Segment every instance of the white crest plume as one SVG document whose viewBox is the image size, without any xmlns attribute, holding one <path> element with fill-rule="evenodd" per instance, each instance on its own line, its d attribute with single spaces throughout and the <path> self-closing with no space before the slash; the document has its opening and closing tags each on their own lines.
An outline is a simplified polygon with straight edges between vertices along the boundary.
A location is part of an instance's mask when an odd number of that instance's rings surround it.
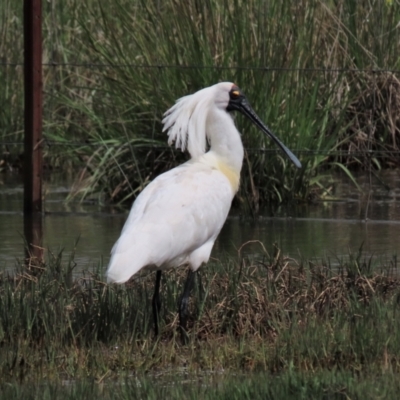
<svg viewBox="0 0 400 400">
<path fill-rule="evenodd" d="M 215 90 L 214 86 L 210 86 L 195 93 L 181 98 L 165 113 L 162 122 L 164 124 L 163 131 L 168 130 L 168 144 L 171 145 L 174 141 L 176 149 L 180 148 L 183 151 L 188 150 L 192 158 L 197 158 L 204 154 L 206 150 L 206 140 L 208 139 L 206 129 L 207 117 L 210 107 L 214 102 L 213 90 Z"/>
</svg>

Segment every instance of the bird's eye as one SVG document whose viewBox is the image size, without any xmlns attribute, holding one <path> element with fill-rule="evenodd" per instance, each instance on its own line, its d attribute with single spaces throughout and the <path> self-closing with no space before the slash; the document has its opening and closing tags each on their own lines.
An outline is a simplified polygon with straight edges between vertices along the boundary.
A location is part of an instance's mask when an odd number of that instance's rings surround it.
<svg viewBox="0 0 400 400">
<path fill-rule="evenodd" d="M 240 93 L 238 90 L 235 90 L 231 92 L 231 96 L 234 98 L 235 98 L 239 97 Z"/>
</svg>

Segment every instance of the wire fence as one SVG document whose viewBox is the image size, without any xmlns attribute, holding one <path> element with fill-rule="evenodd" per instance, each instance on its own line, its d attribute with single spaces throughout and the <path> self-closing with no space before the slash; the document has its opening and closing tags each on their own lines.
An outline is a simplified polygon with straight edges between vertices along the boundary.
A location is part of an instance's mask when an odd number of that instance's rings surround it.
<svg viewBox="0 0 400 400">
<path fill-rule="evenodd" d="M 42 63 L 42 66 L 51 69 L 75 68 L 92 69 L 116 69 L 120 68 L 162 70 L 169 69 L 188 70 L 192 69 L 197 70 L 244 71 L 276 72 L 289 73 L 310 73 L 333 74 L 339 73 L 358 74 L 400 74 L 400 70 L 396 69 L 366 69 L 344 68 L 291 68 L 271 66 L 249 66 L 237 65 L 231 66 L 209 65 L 187 65 L 165 64 L 148 64 L 128 63 L 124 64 L 114 63 L 91 63 L 69 62 L 63 63 L 52 61 Z M 299 148 L 291 148 L 297 155 L 314 156 L 323 156 L 347 158 L 362 157 L 374 158 L 387 157 L 395 157 L 400 155 L 400 152 L 394 149 L 369 149 L 357 150 L 359 149 L 330 151 L 322 150 L 314 150 Z M 104 142 L 91 142 L 87 140 L 81 142 L 77 141 L 72 141 L 48 139 L 45 136 L 41 145 L 50 149 L 53 147 L 78 148 L 82 147 L 93 148 L 109 148 L 121 146 L 121 142 L 117 144 Z M 268 149 L 262 148 L 247 147 L 246 150 L 249 153 L 279 154 L 279 149 L 275 148 Z M 0 140 L 0 147 L 17 146 L 22 148 L 24 143 L 23 140 Z M 23 68 L 24 64 L 21 62 L 16 62 L 0 61 L 0 68 Z M 156 144 L 143 145 L 139 148 L 151 150 L 165 150 L 171 147 L 167 145 Z M 57 82 L 48 81 L 46 84 L 45 96 L 53 96 Z M 44 111 L 44 118 L 51 122 L 51 117 L 49 111 Z M 88 86 L 87 90 L 94 90 Z"/>
<path fill-rule="evenodd" d="M 265 66 L 248 66 L 236 65 L 232 66 L 210 65 L 198 65 L 158 64 L 154 65 L 150 64 L 146 64 L 128 63 L 124 64 L 112 63 L 61 63 L 53 61 L 52 62 L 42 63 L 42 66 L 47 67 L 53 67 L 62 68 L 66 67 L 87 68 L 124 68 L 147 69 L 182 69 L 211 70 L 227 70 L 236 71 L 238 70 L 259 71 L 304 72 L 344 73 L 395 73 L 400 73 L 400 70 L 396 69 L 381 69 L 371 68 L 367 69 L 349 68 L 297 68 L 287 67 Z M 25 65 L 21 62 L 8 62 L 0 61 L 0 66 L 5 67 L 22 67 Z"/>
<path fill-rule="evenodd" d="M 371 157 L 379 157 L 400 155 L 400 152 L 396 150 L 377 150 L 351 151 L 351 152 L 342 150 L 334 151 L 309 150 L 300 148 L 291 150 L 301 155 L 318 156 L 347 157 L 347 156 L 356 157 L 368 156 Z M 44 139 L 42 145 L 50 148 L 54 146 L 71 147 L 71 148 L 88 147 L 98 148 L 102 147 L 111 148 L 115 147 L 116 148 L 121 146 L 121 144 L 109 143 L 72 142 L 50 140 Z M 260 152 L 268 154 L 280 154 L 281 150 L 277 149 L 257 148 L 246 147 L 246 151 L 249 153 L 256 153 Z M 164 150 L 172 148 L 168 145 L 141 145 L 140 148 L 147 150 Z M 21 146 L 25 143 L 22 141 L 0 141 L 0 146 Z"/>
</svg>

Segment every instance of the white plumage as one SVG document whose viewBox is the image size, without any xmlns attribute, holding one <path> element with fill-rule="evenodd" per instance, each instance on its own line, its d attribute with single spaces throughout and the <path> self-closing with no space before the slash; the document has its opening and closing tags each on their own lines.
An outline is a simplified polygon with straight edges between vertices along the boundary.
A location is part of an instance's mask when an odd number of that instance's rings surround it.
<svg viewBox="0 0 400 400">
<path fill-rule="evenodd" d="M 110 282 L 123 283 L 144 267 L 160 269 L 188 264 L 193 271 L 197 270 L 203 262 L 208 261 L 213 245 L 227 217 L 234 196 L 238 188 L 243 156 L 243 148 L 239 133 L 235 126 L 231 115 L 226 110 L 229 100 L 229 93 L 234 85 L 230 83 L 220 83 L 182 98 L 166 113 L 163 121 L 165 130 L 169 129 L 169 143 L 175 142 L 176 147 L 183 150 L 187 148 L 192 158 L 187 162 L 157 177 L 145 188 L 135 201 L 120 237 L 112 249 L 112 254 L 107 273 L 107 277 Z M 210 144 L 210 151 L 206 152 L 206 137 Z"/>
<path fill-rule="evenodd" d="M 206 163 L 190 161 L 161 175 L 148 185 L 135 202 L 119 238 L 112 251 L 112 256 L 107 274 L 109 281 L 120 283 L 127 281 L 130 277 L 146 266 L 150 267 L 165 268 L 188 263 L 195 272 L 203 262 L 207 262 L 214 242 L 227 216 L 234 193 L 229 183 L 222 173 Z"/>
<path fill-rule="evenodd" d="M 232 83 L 226 82 L 217 84 L 180 99 L 163 116 L 164 131 L 168 130 L 169 144 L 175 142 L 175 146 L 183 151 L 187 149 L 191 157 L 189 161 L 157 177 L 143 190 L 134 203 L 121 234 L 113 248 L 107 272 L 108 282 L 124 283 L 143 268 L 157 269 L 155 289 L 152 303 L 155 328 L 155 334 L 158 335 L 158 321 L 161 304 L 159 296 L 162 269 L 188 264 L 190 269 L 179 307 L 180 325 L 183 341 L 187 341 L 186 328 L 188 301 L 196 270 L 209 259 L 213 245 L 227 217 L 234 196 L 238 189 L 244 151 L 239 133 L 235 126 L 231 112 L 236 110 L 244 114 L 251 120 L 280 147 L 297 167 L 302 166 L 297 158 L 272 133 L 257 116 L 238 87 Z M 210 148 L 207 153 L 207 142 Z"/>
</svg>

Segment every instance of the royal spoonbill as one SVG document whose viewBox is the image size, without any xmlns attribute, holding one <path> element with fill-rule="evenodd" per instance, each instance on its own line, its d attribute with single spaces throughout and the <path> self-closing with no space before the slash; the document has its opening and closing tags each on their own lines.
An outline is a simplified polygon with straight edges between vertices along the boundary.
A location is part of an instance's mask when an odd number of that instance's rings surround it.
<svg viewBox="0 0 400 400">
<path fill-rule="evenodd" d="M 135 201 L 120 236 L 111 251 L 111 257 L 107 271 L 108 282 L 124 283 L 144 268 L 156 269 L 156 282 L 152 303 L 155 328 L 155 334 L 158 335 L 158 316 L 161 304 L 159 294 L 162 270 L 187 264 L 190 269 L 179 304 L 180 329 L 185 342 L 189 298 L 196 272 L 202 264 L 208 261 L 215 241 L 227 217 L 233 198 L 238 190 L 244 151 L 240 135 L 235 125 L 231 112 L 238 111 L 245 115 L 262 131 L 276 143 L 299 169 L 301 164 L 294 154 L 273 134 L 259 118 L 238 86 L 227 81 L 203 89 L 193 94 L 181 98 L 164 114 L 163 131 L 168 131 L 169 144 L 175 142 L 175 146 L 183 151 L 187 150 L 192 158 L 183 164 L 158 176 L 142 191 Z"/>
</svg>

